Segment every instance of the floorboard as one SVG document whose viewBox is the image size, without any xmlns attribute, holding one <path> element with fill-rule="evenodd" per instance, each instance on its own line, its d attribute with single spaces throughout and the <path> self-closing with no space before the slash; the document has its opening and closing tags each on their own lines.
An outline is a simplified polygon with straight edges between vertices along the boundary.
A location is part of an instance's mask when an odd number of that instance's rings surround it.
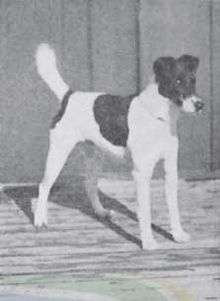
<svg viewBox="0 0 220 301">
<path fill-rule="evenodd" d="M 38 231 L 33 227 L 33 216 L 31 210 L 31 199 L 37 195 L 37 187 L 8 187 L 1 193 L 0 208 L 0 284 L 8 284 L 7 280 L 11 277 L 28 276 L 34 277 L 55 275 L 59 275 L 63 277 L 80 278 L 117 274 L 140 275 L 146 279 L 166 279 L 171 280 L 195 293 L 199 300 L 220 300 L 220 194 L 220 180 L 210 181 L 179 182 L 179 204 L 183 226 L 192 236 L 191 242 L 184 244 L 177 244 L 171 240 L 168 213 L 164 197 L 163 181 L 152 181 L 152 207 L 154 235 L 160 244 L 160 249 L 153 251 L 142 251 L 140 245 L 139 230 L 136 215 L 136 200 L 134 183 L 128 179 L 113 179 L 109 178 L 102 178 L 99 184 L 100 190 L 100 198 L 104 206 L 112 210 L 114 214 L 111 220 L 96 218 L 83 188 L 83 182 L 69 185 L 55 187 L 50 195 L 49 210 L 49 227 Z"/>
</svg>

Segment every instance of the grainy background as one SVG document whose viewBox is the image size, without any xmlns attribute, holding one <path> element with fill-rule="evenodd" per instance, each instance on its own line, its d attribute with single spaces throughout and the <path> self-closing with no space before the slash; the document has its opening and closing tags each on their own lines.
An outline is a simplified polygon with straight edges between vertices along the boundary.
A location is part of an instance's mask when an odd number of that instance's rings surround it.
<svg viewBox="0 0 220 301">
<path fill-rule="evenodd" d="M 220 1 L 216 0 L 205 1 L 199 0 L 104 0 L 41 0 L 17 1 L 0 0 L 0 84 L 1 140 L 0 149 L 1 158 L 0 175 L 1 182 L 22 182 L 39 181 L 42 175 L 48 146 L 48 130 L 51 119 L 58 109 L 58 102 L 53 94 L 37 75 L 34 59 L 34 55 L 37 45 L 43 41 L 49 42 L 55 49 L 57 54 L 61 73 L 72 89 L 89 91 L 93 90 L 124 94 L 133 93 L 143 88 L 152 74 L 152 63 L 158 56 L 165 55 L 179 56 L 184 53 L 190 53 L 200 57 L 200 67 L 198 73 L 198 92 L 205 100 L 206 106 L 202 116 L 182 116 L 180 123 L 180 173 L 193 176 L 198 174 L 205 176 L 211 170 L 217 170 L 220 166 L 220 103 L 219 99 L 220 89 L 219 81 L 220 75 Z M 61 176 L 69 176 L 82 169 L 82 157 L 78 152 L 71 156 Z M 113 168 L 110 163 L 104 168 L 109 169 Z"/>
</svg>

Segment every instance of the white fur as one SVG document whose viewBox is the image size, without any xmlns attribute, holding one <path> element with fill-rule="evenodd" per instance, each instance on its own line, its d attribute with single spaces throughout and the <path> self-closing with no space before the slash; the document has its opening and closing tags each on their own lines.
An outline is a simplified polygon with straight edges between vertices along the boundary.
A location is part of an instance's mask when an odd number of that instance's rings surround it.
<svg viewBox="0 0 220 301">
<path fill-rule="evenodd" d="M 183 101 L 183 110 L 186 112 L 192 113 L 195 112 L 194 98 L 192 97 L 191 97 L 187 98 L 187 99 Z"/>
<path fill-rule="evenodd" d="M 176 135 L 176 125 L 178 113 L 176 107 L 172 105 L 170 101 L 158 93 L 157 85 L 154 83 L 148 86 L 131 104 L 128 116 L 129 136 L 127 144 L 132 156 L 134 164 L 134 169 L 133 174 L 137 187 L 137 196 L 139 208 L 138 213 L 142 244 L 144 249 L 152 249 L 157 247 L 157 244 L 153 237 L 151 226 L 150 197 L 150 182 L 154 167 L 157 161 L 162 158 L 165 159 L 166 185 L 166 197 L 169 209 L 172 232 L 175 240 L 180 242 L 189 240 L 189 235 L 182 230 L 177 202 L 177 167 L 178 139 Z M 71 97 L 64 115 L 61 120 L 54 129 L 50 131 L 50 143 L 45 173 L 39 188 L 39 194 L 34 215 L 34 222 L 37 227 L 47 223 L 47 201 L 50 190 L 61 170 L 68 156 L 76 144 L 80 141 L 91 140 L 99 146 L 119 156 L 123 156 L 124 152 L 124 148 L 113 145 L 102 137 L 93 114 L 93 106 L 95 98 L 102 93 L 75 92 Z M 55 56 L 53 51 L 48 45 L 44 44 L 38 47 L 36 58 L 39 73 L 44 80 L 54 92 L 60 100 L 69 88 L 63 81 L 57 70 Z M 91 199 L 93 206 L 97 213 L 104 215 L 105 211 L 98 199 L 96 189 L 93 182 L 92 186 L 88 190 L 91 194 L 93 199 Z"/>
</svg>

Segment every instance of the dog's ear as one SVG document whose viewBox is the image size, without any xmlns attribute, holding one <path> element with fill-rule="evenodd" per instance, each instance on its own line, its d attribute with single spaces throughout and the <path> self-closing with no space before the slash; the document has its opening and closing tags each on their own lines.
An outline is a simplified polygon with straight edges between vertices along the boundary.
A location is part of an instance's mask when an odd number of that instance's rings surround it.
<svg viewBox="0 0 220 301">
<path fill-rule="evenodd" d="M 178 60 L 178 62 L 183 63 L 184 65 L 187 70 L 188 71 L 192 72 L 196 72 L 198 68 L 199 64 L 199 58 L 191 55 L 185 54 L 181 56 Z"/>
<path fill-rule="evenodd" d="M 166 56 L 168 57 L 161 57 L 156 60 L 153 65 L 153 70 L 155 74 L 156 77 L 156 81 L 158 81 L 162 78 L 164 78 L 172 74 L 176 66 L 176 62 L 175 58 L 174 58 L 170 56 Z"/>
</svg>

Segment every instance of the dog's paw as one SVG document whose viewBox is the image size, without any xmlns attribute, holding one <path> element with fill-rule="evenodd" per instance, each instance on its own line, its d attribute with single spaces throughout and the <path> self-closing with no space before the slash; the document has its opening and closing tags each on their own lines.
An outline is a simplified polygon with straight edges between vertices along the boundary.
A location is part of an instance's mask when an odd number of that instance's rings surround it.
<svg viewBox="0 0 220 301">
<path fill-rule="evenodd" d="M 102 208 L 104 209 L 95 210 L 95 212 L 98 217 L 105 218 L 112 218 L 113 216 L 113 211 L 111 210 L 106 209 Z"/>
<path fill-rule="evenodd" d="M 174 240 L 179 243 L 182 243 L 189 242 L 191 238 L 189 234 L 183 230 L 179 230 L 177 231 L 173 231 L 172 235 Z"/>
<path fill-rule="evenodd" d="M 45 226 L 47 226 L 48 221 L 47 214 L 47 207 L 46 205 L 42 206 L 37 205 L 39 204 L 34 204 L 34 206 L 32 202 L 32 211 L 34 215 L 34 223 L 35 227 L 39 228 Z"/>
<path fill-rule="evenodd" d="M 142 249 L 145 250 L 154 250 L 159 248 L 159 245 L 154 238 L 150 238 L 152 239 L 143 240 L 142 243 Z"/>
<path fill-rule="evenodd" d="M 43 212 L 40 212 L 36 210 L 34 216 L 34 225 L 36 228 L 47 227 L 48 222 L 47 217 L 47 213 Z"/>
</svg>

